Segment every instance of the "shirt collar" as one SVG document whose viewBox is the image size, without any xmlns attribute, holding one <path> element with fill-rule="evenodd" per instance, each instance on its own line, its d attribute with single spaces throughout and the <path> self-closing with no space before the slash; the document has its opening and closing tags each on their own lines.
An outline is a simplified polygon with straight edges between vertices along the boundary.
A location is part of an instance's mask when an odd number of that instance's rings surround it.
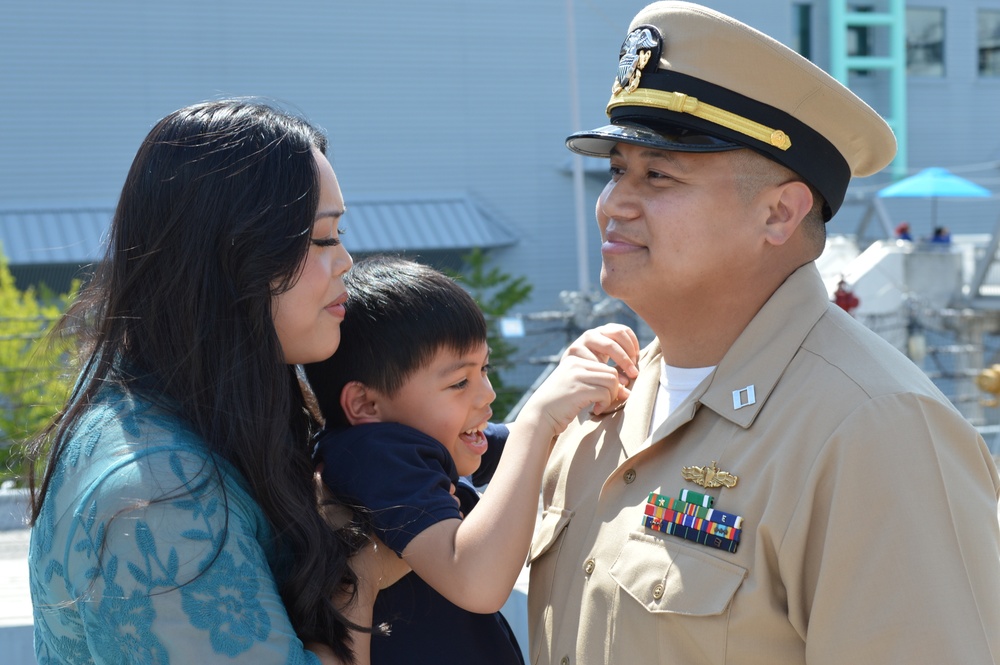
<svg viewBox="0 0 1000 665">
<path fill-rule="evenodd" d="M 743 428 L 751 425 L 781 376 L 810 331 L 827 310 L 829 298 L 815 263 L 811 262 L 794 271 L 775 292 L 746 327 L 720 362 L 699 401 L 722 417 Z"/>
<path fill-rule="evenodd" d="M 827 310 L 830 300 L 815 264 L 810 262 L 792 273 L 758 312 L 727 352 L 713 373 L 680 404 L 674 412 L 649 435 L 648 430 L 659 383 L 661 351 L 657 338 L 643 350 L 639 360 L 640 374 L 631 387 L 631 395 L 624 405 L 624 416 L 619 434 L 621 443 L 627 456 L 631 457 L 692 419 L 702 404 L 743 429 L 750 426 L 811 329 Z"/>
</svg>

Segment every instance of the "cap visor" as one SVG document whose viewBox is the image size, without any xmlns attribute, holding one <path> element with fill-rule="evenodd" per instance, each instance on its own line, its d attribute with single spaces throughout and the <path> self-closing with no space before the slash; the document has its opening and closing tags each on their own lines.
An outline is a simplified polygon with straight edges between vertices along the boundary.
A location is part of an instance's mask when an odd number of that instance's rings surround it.
<svg viewBox="0 0 1000 665">
<path fill-rule="evenodd" d="M 685 152 L 717 152 L 737 149 L 746 147 L 711 135 L 693 133 L 689 130 L 678 128 L 675 133 L 671 130 L 660 132 L 641 125 L 608 125 L 592 130 L 574 133 L 566 139 L 566 145 L 571 151 L 588 156 L 599 157 L 607 157 L 616 143 L 626 143 L 665 150 Z"/>
</svg>

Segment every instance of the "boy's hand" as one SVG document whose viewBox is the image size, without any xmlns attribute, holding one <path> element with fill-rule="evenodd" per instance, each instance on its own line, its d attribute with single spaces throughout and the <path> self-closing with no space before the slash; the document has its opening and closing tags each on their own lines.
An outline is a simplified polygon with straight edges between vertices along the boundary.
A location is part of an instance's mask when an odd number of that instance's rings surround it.
<svg viewBox="0 0 1000 665">
<path fill-rule="evenodd" d="M 594 360 L 602 363 L 613 362 L 624 375 L 622 382 L 624 386 L 639 375 L 636 364 L 640 350 L 638 339 L 632 329 L 624 325 L 612 323 L 591 329 L 585 332 L 568 347 L 563 357 L 571 355 Z"/>
<path fill-rule="evenodd" d="M 559 435 L 578 414 L 590 405 L 594 405 L 594 412 L 599 413 L 617 400 L 627 398 L 628 390 L 622 383 L 618 370 L 602 362 L 567 353 L 549 376 L 535 392 L 524 406 L 521 413 L 540 425 L 549 425 L 552 429 L 552 436 Z M 520 413 L 517 420 L 521 420 Z"/>
</svg>

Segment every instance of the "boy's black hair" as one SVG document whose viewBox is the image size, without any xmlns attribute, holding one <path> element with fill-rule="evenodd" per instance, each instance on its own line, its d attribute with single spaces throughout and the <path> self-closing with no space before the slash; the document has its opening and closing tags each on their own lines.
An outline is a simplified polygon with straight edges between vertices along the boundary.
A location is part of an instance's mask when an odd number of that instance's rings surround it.
<svg viewBox="0 0 1000 665">
<path fill-rule="evenodd" d="M 325 361 L 305 365 L 304 369 L 328 428 L 345 427 L 349 425 L 340 404 L 341 391 L 348 382 L 357 381 L 386 395 L 392 395 L 401 388 L 411 374 L 429 363 L 441 348 L 464 353 L 487 341 L 487 327 L 483 314 L 474 299 L 452 279 L 430 267 L 398 257 L 374 256 L 357 262 L 344 279 L 349 295 L 346 305 L 347 314 L 340 327 L 341 341 L 336 353 Z"/>
</svg>

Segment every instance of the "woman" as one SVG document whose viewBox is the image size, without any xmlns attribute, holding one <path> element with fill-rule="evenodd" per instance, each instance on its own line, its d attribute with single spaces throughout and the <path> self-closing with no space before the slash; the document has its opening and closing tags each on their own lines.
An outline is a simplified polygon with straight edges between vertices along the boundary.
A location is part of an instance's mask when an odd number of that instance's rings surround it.
<svg viewBox="0 0 1000 665">
<path fill-rule="evenodd" d="M 319 516 L 308 441 L 316 426 L 293 365 L 327 359 L 337 348 L 345 294 L 342 278 L 353 262 L 339 239 L 344 204 L 334 172 L 325 156 L 326 137 L 301 119 L 260 103 L 238 100 L 197 104 L 168 115 L 152 129 L 134 158 L 114 217 L 105 260 L 59 327 L 81 336 L 80 377 L 65 407 L 33 448 L 36 462 L 48 451 L 48 464 L 40 479 L 32 478 L 32 539 L 29 558 L 38 662 L 210 662 L 238 657 L 254 662 L 342 662 L 366 661 L 368 635 L 352 640 L 350 627 L 367 626 L 380 572 L 356 576 L 347 561 L 366 541 L 355 528 L 331 529 Z M 373 572 L 378 562 L 365 557 L 355 568 Z"/>
</svg>

